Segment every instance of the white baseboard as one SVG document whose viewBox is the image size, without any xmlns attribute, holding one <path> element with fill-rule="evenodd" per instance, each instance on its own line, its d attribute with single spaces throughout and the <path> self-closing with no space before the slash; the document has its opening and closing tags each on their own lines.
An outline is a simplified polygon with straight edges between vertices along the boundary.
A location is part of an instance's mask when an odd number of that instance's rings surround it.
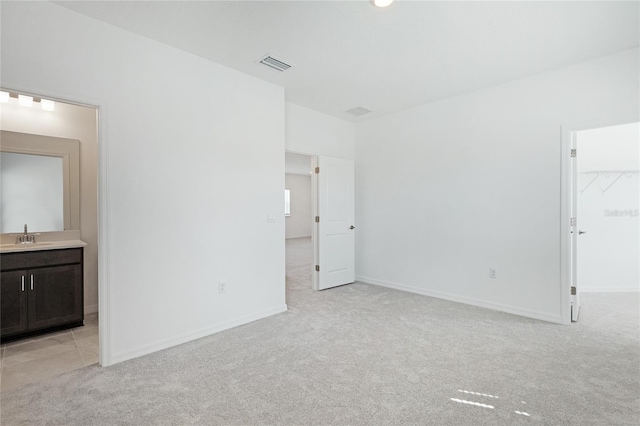
<svg viewBox="0 0 640 426">
<path fill-rule="evenodd" d="M 84 315 L 96 313 L 98 312 L 98 304 L 94 304 L 96 305 L 85 305 L 84 308 Z"/>
<path fill-rule="evenodd" d="M 113 365 L 128 360 L 146 355 L 201 338 L 245 324 L 287 311 L 287 304 L 269 309 L 245 316 L 230 320 L 181 335 L 166 339 L 161 340 L 132 349 L 113 354 L 109 365 Z"/>
<path fill-rule="evenodd" d="M 599 292 L 597 293 L 630 292 L 639 292 L 640 288 L 636 287 L 593 287 L 589 288 L 579 287 L 579 292 L 586 293 L 592 293 Z"/>
<path fill-rule="evenodd" d="M 521 316 L 560 324 L 562 323 L 561 316 L 538 311 L 530 310 L 496 303 L 483 300 L 469 298 L 448 293 L 420 288 L 371 278 L 362 276 L 358 276 L 355 280 L 365 283 L 389 288 L 427 296 L 489 309 L 500 311 Z"/>
</svg>

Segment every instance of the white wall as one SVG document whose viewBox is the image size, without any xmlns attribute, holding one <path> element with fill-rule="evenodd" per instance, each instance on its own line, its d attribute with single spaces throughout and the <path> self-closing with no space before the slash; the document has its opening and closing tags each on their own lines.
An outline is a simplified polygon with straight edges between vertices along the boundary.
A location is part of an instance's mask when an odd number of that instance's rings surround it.
<svg viewBox="0 0 640 426">
<path fill-rule="evenodd" d="M 578 256 L 578 288 L 582 291 L 638 291 L 640 287 L 640 219 L 639 215 L 640 203 L 640 188 L 638 170 L 640 166 L 640 123 L 636 123 L 577 132 L 578 196 L 578 224 L 580 229 L 587 232 L 579 237 Z M 624 173 L 621 178 L 617 170 L 624 171 L 636 170 L 636 173 Z M 598 175 L 593 171 L 601 171 Z"/>
<path fill-rule="evenodd" d="M 97 179 L 98 147 L 96 109 L 56 102 L 55 111 L 45 111 L 38 107 L 27 108 L 19 105 L 15 102 L 10 102 L 2 105 L 2 113 L 0 119 L 0 129 L 23 133 L 35 134 L 80 140 L 80 232 L 81 238 L 87 245 L 84 249 L 84 305 L 85 313 L 94 313 L 98 311 L 98 220 Z"/>
<path fill-rule="evenodd" d="M 354 124 L 290 103 L 286 103 L 286 151 L 314 155 L 319 155 L 350 159 L 355 159 L 355 129 Z"/>
<path fill-rule="evenodd" d="M 389 116 L 360 123 L 356 125 L 356 198 L 357 226 L 356 269 L 360 280 L 561 323 L 560 271 L 561 125 L 639 113 L 638 48 L 617 54 L 480 91 L 421 106 Z M 497 279 L 489 279 L 489 267 L 497 268 Z"/>
<path fill-rule="evenodd" d="M 311 190 L 311 176 L 307 176 L 292 174 L 285 174 L 285 188 L 290 190 L 290 216 L 285 216 L 285 239 L 296 238 L 311 237 L 313 220 Z"/>
<path fill-rule="evenodd" d="M 109 364 L 132 358 L 285 310 L 285 287 L 282 194 L 284 183 L 284 94 L 283 89 L 186 53 L 77 14 L 50 3 L 30 2 L 12 3 L 2 2 L 2 86 L 100 106 L 100 190 L 101 214 L 100 253 L 101 303 L 108 303 L 108 309 L 101 309 L 102 364 Z M 218 294 L 218 281 L 227 282 L 227 293 Z M 275 223 L 267 223 L 267 215 L 275 217 Z"/>
</svg>

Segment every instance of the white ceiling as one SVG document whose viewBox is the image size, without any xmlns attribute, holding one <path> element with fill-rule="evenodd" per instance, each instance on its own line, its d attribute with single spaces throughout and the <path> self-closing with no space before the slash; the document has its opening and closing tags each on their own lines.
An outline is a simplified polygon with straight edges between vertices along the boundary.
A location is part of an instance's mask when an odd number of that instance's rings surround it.
<svg viewBox="0 0 640 426">
<path fill-rule="evenodd" d="M 399 111 L 414 106 L 499 84 L 638 46 L 639 38 L 640 2 L 597 1 L 593 2 L 558 1 L 552 2 L 445 2 L 397 0 L 386 9 L 375 8 L 368 0 L 354 1 L 192 1 L 56 2 L 70 9 L 192 53 L 284 87 L 288 101 L 337 117 L 355 122 Z M 255 62 L 268 52 L 296 66 L 283 73 Z M 374 112 L 358 117 L 344 112 L 359 105 Z"/>
</svg>

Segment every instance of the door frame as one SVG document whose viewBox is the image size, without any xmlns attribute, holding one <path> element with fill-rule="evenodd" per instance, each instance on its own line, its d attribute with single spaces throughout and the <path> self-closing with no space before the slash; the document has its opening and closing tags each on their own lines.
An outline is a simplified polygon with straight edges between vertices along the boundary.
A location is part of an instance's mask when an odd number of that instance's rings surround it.
<svg viewBox="0 0 640 426">
<path fill-rule="evenodd" d="M 312 216 L 318 216 L 319 207 L 318 202 L 318 175 L 314 172 L 316 167 L 318 166 L 318 155 L 300 151 L 290 150 L 285 148 L 285 155 L 287 153 L 303 155 L 311 158 L 311 189 L 312 211 Z M 312 279 L 311 288 L 314 290 L 318 290 L 319 283 L 318 280 L 318 275 L 313 266 L 319 264 L 319 249 L 318 226 L 312 226 L 312 236 L 313 260 L 311 273 Z M 285 233 L 286 231 L 286 223 L 285 225 Z M 284 237 L 286 241 L 286 235 Z"/>
<path fill-rule="evenodd" d="M 111 356 L 110 321 L 110 296 L 107 270 L 108 260 L 108 219 L 107 208 L 108 204 L 107 181 L 107 174 L 108 149 L 106 131 L 107 103 L 101 99 L 93 99 L 85 97 L 80 97 L 67 93 L 42 89 L 44 88 L 18 85 L 7 82 L 1 86 L 6 90 L 18 92 L 36 97 L 45 98 L 58 102 L 96 109 L 96 137 L 98 146 L 97 155 L 97 199 L 98 205 L 97 209 L 98 253 L 98 312 L 100 320 L 98 329 L 99 351 L 99 365 L 105 367 L 112 364 Z"/>
<path fill-rule="evenodd" d="M 562 137 L 561 146 L 561 189 L 560 212 L 560 283 L 559 287 L 561 307 L 561 324 L 571 325 L 571 270 L 574 260 L 571 254 L 571 229 L 570 222 L 573 205 L 572 192 L 572 183 L 577 177 L 572 175 L 571 160 L 571 154 L 572 143 L 577 132 L 581 131 L 613 126 L 640 122 L 640 113 L 627 115 L 564 125 L 561 126 Z"/>
</svg>

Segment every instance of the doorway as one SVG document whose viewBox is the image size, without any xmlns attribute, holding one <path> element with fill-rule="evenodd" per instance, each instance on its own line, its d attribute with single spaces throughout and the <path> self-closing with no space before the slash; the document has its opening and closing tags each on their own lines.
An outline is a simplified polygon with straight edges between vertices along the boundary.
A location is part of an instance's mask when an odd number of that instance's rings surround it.
<svg viewBox="0 0 640 426">
<path fill-rule="evenodd" d="M 313 156 L 297 153 L 285 152 L 285 213 L 286 293 L 288 305 L 293 294 L 300 291 L 310 291 L 312 287 L 314 259 L 316 255 L 314 251 L 315 243 L 314 233 L 315 203 L 315 193 L 313 189 L 313 175 L 315 160 Z"/>
<path fill-rule="evenodd" d="M 640 283 L 639 246 L 639 195 L 638 170 L 640 166 L 640 124 L 637 117 L 589 126 L 580 126 L 564 129 L 563 148 L 565 156 L 563 165 L 563 208 L 563 220 L 569 226 L 563 227 L 563 254 L 569 254 L 562 260 L 563 292 L 563 323 L 578 321 L 581 303 L 581 294 L 592 293 L 589 297 L 620 297 L 623 292 L 638 292 Z"/>
<path fill-rule="evenodd" d="M 98 126 L 98 112 L 97 108 L 56 100 L 46 102 L 48 97 L 2 89 L 7 95 L 0 105 L 2 111 L 0 129 L 19 134 L 33 134 L 79 141 L 79 167 L 77 188 L 79 203 L 78 226 L 73 219 L 69 228 L 65 225 L 64 230 L 40 233 L 41 229 L 29 227 L 31 232 L 36 233 L 36 241 L 80 240 L 86 243 L 83 249 L 84 267 L 83 279 L 84 295 L 82 306 L 84 317 L 84 326 L 4 343 L 0 348 L 0 354 L 3 358 L 0 370 L 2 391 L 33 383 L 64 372 L 99 363 L 98 290 Z M 18 94 L 32 98 L 30 103 L 19 103 Z"/>
<path fill-rule="evenodd" d="M 288 259 L 295 247 L 306 246 L 307 259 L 312 259 L 312 263 L 308 265 L 311 276 L 310 283 L 313 290 L 323 290 L 355 282 L 355 202 L 354 161 L 349 159 L 285 152 L 285 236 Z"/>
</svg>

